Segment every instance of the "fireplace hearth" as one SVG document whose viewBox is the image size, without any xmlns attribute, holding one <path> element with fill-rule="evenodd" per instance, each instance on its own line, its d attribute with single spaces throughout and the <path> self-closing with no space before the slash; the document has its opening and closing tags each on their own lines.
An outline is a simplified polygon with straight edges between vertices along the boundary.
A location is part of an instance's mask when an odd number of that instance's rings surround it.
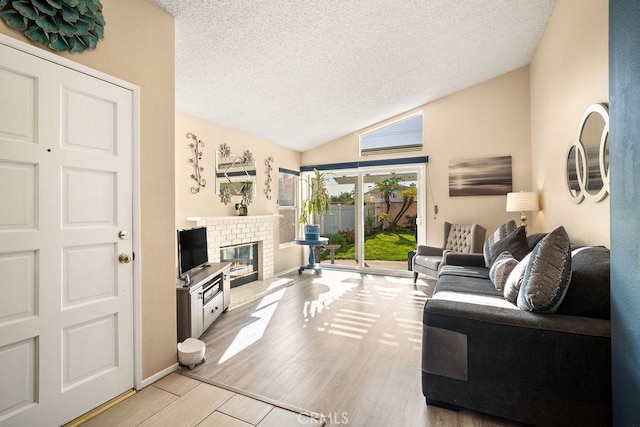
<svg viewBox="0 0 640 427">
<path fill-rule="evenodd" d="M 231 262 L 231 268 L 230 274 L 231 282 L 231 288 L 235 287 L 257 280 L 259 276 L 258 263 L 259 255 L 258 242 L 252 242 L 250 243 L 220 247 L 220 262 Z"/>
</svg>

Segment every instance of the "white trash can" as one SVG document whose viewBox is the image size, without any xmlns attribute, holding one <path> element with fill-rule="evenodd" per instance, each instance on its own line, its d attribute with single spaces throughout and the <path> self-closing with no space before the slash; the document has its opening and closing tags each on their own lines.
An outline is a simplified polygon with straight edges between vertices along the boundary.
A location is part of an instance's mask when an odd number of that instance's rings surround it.
<svg viewBox="0 0 640 427">
<path fill-rule="evenodd" d="M 191 370 L 197 365 L 205 361 L 205 352 L 206 346 L 204 342 L 200 340 L 192 338 L 188 338 L 177 345 L 179 361 L 180 365 L 188 366 Z"/>
</svg>

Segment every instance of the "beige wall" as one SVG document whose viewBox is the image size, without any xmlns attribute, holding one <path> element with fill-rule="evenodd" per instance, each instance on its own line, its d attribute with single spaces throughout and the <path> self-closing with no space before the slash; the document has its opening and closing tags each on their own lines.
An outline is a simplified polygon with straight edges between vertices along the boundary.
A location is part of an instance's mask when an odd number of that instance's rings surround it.
<svg viewBox="0 0 640 427">
<path fill-rule="evenodd" d="M 142 276 L 142 378 L 146 378 L 176 363 L 176 344 L 174 246 L 174 108 L 174 19 L 147 0 L 103 1 L 103 10 L 106 21 L 105 38 L 99 42 L 97 49 L 80 54 L 62 54 L 67 58 L 137 85 L 141 87 L 141 163 L 140 167 L 141 189 L 141 231 L 142 251 L 140 255 Z M 30 43 L 21 33 L 11 29 L 0 19 L 0 32 L 14 38 Z"/>
<path fill-rule="evenodd" d="M 278 168 L 300 170 L 300 153 L 269 142 L 251 135 L 232 129 L 180 112 L 175 113 L 175 173 L 175 228 L 191 228 L 196 224 L 185 221 L 188 216 L 226 216 L 235 215 L 234 203 L 241 201 L 239 197 L 233 197 L 230 204 L 223 204 L 216 192 L 214 168 L 216 151 L 223 142 L 230 146 L 232 153 L 240 154 L 246 150 L 250 150 L 255 160 L 257 184 L 256 195 L 248 207 L 250 215 L 269 215 L 278 213 Z M 204 167 L 203 176 L 206 181 L 206 187 L 201 189 L 199 193 L 193 194 L 190 190 L 195 182 L 190 176 L 194 171 L 193 164 L 188 161 L 193 155 L 186 137 L 187 133 L 193 133 L 204 143 L 202 165 Z M 275 261 L 274 270 L 277 273 L 299 266 L 301 261 L 301 248 L 297 246 L 280 248 L 276 245 L 274 257 Z M 264 161 L 270 156 L 274 158 L 272 165 L 271 200 L 267 199 L 264 192 L 267 175 Z M 278 242 L 277 230 L 274 242 Z"/>
<path fill-rule="evenodd" d="M 506 196 L 482 196 L 448 197 L 448 169 L 450 159 L 474 158 L 512 155 L 514 190 L 531 190 L 530 148 L 529 67 L 523 67 L 478 85 L 425 105 L 409 113 L 422 111 L 424 115 L 424 153 L 406 153 L 392 157 L 407 157 L 421 155 L 429 155 L 427 189 L 422 189 L 420 194 L 427 194 L 427 213 L 426 217 L 427 243 L 431 245 L 443 245 L 443 221 L 458 223 L 478 223 L 492 231 L 508 219 L 518 219 L 520 215 L 505 212 Z M 358 160 L 359 134 L 386 122 L 384 122 L 306 152 L 302 156 L 302 165 L 329 163 Z M 433 203 L 439 206 L 439 214 L 434 218 Z M 372 155 L 364 160 L 380 158 Z"/>
<path fill-rule="evenodd" d="M 531 80 L 532 178 L 533 187 L 541 194 L 542 211 L 536 217 L 535 228 L 548 231 L 560 225 L 564 225 L 571 239 L 580 243 L 609 245 L 610 232 L 609 197 L 598 204 L 586 201 L 575 205 L 567 195 L 565 171 L 567 150 L 577 137 L 581 118 L 585 110 L 591 104 L 609 101 L 608 78 L 608 2 L 603 0 L 559 0 L 530 66 Z"/>
</svg>

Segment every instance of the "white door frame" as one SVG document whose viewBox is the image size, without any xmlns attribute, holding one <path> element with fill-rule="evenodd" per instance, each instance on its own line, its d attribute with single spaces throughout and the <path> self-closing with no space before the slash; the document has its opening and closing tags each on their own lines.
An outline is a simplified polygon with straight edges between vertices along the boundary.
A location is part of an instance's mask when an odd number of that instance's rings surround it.
<svg viewBox="0 0 640 427">
<path fill-rule="evenodd" d="M 132 214 L 133 224 L 133 230 L 131 230 L 133 250 L 135 255 L 135 261 L 133 265 L 133 312 L 134 384 L 136 389 L 142 389 L 141 309 L 141 262 L 142 258 L 140 236 L 140 178 L 139 174 L 140 168 L 140 90 L 138 86 L 62 57 L 0 33 L 0 43 L 6 46 L 50 62 L 124 88 L 132 92 L 133 107 L 132 164 L 132 176 L 133 210 Z"/>
</svg>

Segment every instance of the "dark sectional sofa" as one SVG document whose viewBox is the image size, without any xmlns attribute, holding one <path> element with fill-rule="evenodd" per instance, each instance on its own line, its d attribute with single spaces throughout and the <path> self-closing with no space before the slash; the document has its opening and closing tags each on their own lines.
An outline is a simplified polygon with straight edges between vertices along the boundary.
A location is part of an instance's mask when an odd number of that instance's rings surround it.
<svg viewBox="0 0 640 427">
<path fill-rule="evenodd" d="M 448 254 L 440 271 L 433 297 L 424 306 L 423 325 L 422 387 L 427 403 L 452 409 L 466 408 L 529 424 L 549 426 L 586 425 L 602 426 L 611 424 L 611 380 L 609 286 L 609 249 L 602 247 L 591 247 L 573 255 L 571 281 L 565 297 L 556 313 L 546 314 L 523 311 L 504 299 L 502 292 L 497 291 L 490 279 L 482 254 Z M 530 248 L 534 247 L 543 235 L 534 235 L 527 238 Z"/>
</svg>

